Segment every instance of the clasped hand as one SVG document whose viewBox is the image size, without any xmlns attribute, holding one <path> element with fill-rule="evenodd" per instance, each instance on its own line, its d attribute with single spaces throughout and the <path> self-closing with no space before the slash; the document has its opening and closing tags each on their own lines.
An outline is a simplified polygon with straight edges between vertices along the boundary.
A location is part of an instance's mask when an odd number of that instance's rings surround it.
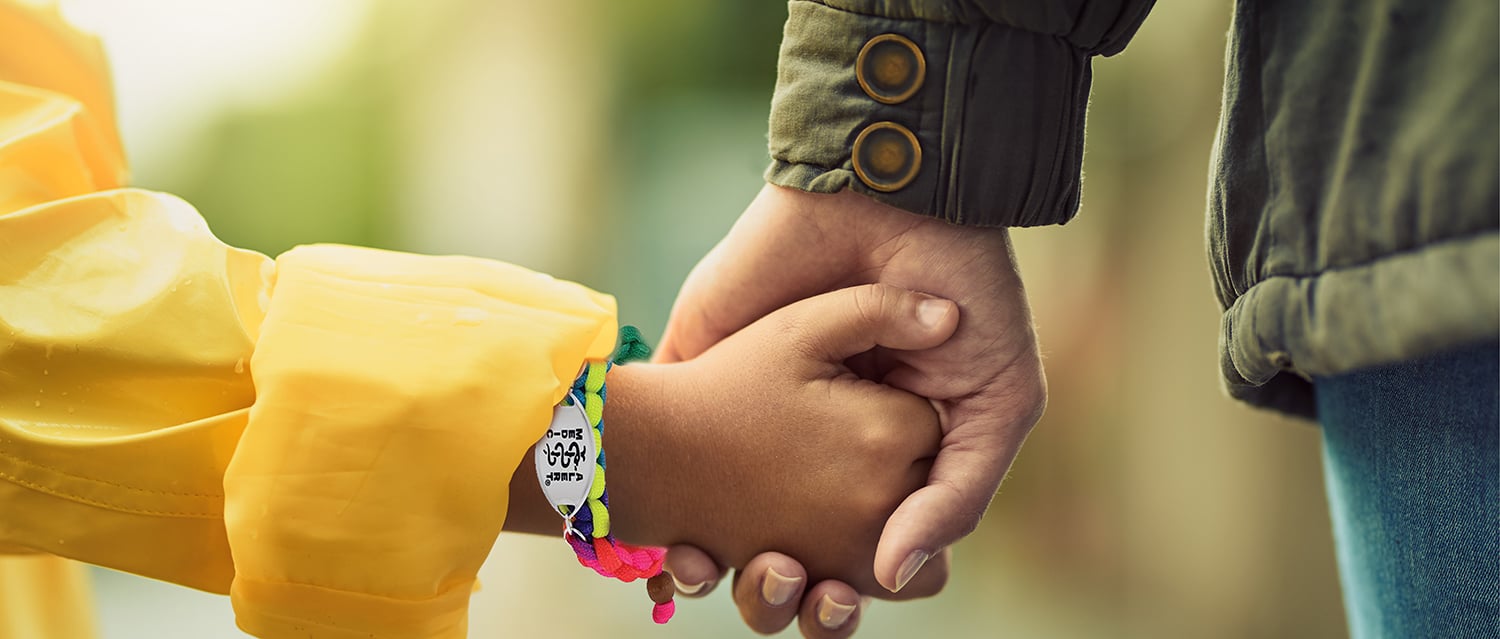
<svg viewBox="0 0 1500 639">
<path fill-rule="evenodd" d="M 970 229 L 898 210 L 853 193 L 818 195 L 767 185 L 726 236 L 690 273 L 675 304 L 657 358 L 662 363 L 692 360 L 764 316 L 799 300 L 860 284 L 885 284 L 954 301 L 960 310 L 956 332 L 937 346 L 909 351 L 876 346 L 844 361 L 851 374 L 926 398 L 937 413 L 942 430 L 930 468 L 884 523 L 872 565 L 847 565 L 850 558 L 766 552 L 752 558 L 716 556 L 697 546 L 679 545 L 670 549 L 667 563 L 683 594 L 702 596 L 722 578 L 721 565 L 739 565 L 733 595 L 747 625 L 760 633 L 778 632 L 800 616 L 799 628 L 809 639 L 833 639 L 850 636 L 858 624 L 860 597 L 901 598 L 931 595 L 943 588 L 948 572 L 947 547 L 975 529 L 1023 441 L 1045 409 L 1046 389 L 1030 312 L 1005 229 Z M 878 585 L 858 578 L 869 574 Z"/>
</svg>

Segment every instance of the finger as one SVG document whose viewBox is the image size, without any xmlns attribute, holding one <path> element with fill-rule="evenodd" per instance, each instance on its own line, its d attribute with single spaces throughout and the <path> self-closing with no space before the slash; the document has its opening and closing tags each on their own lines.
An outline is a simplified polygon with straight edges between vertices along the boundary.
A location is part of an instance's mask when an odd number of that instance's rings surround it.
<svg viewBox="0 0 1500 639">
<path fill-rule="evenodd" d="M 725 573 L 714 560 L 701 550 L 693 546 L 685 545 L 677 545 L 669 548 L 664 563 L 664 569 L 672 575 L 677 592 L 688 597 L 701 597 L 711 593 Z"/>
<path fill-rule="evenodd" d="M 826 196 L 813 196 L 797 191 L 766 185 L 726 235 L 690 272 L 672 308 L 656 361 L 669 362 L 695 358 L 716 343 L 772 311 L 797 300 L 834 289 L 852 267 L 857 245 L 846 235 L 830 239 L 808 221 L 827 216 L 810 216 L 809 206 L 827 206 Z"/>
<path fill-rule="evenodd" d="M 653 356 L 653 362 L 670 363 L 694 358 L 712 345 L 741 327 L 734 325 L 734 312 L 714 314 L 709 309 L 724 309 L 723 304 L 728 301 L 718 294 L 719 288 L 714 286 L 710 274 L 726 270 L 732 272 L 736 269 L 720 267 L 725 249 L 723 242 L 713 249 L 690 271 L 673 303 L 662 338 Z"/>
<path fill-rule="evenodd" d="M 976 528 L 1030 428 L 1013 435 L 994 418 L 965 420 L 953 428 L 944 438 L 926 485 L 909 495 L 888 519 L 877 548 L 874 567 L 877 581 L 893 593 L 901 591 L 929 559 Z"/>
<path fill-rule="evenodd" d="M 662 364 L 693 359 L 715 344 L 777 308 L 820 290 L 809 290 L 809 284 L 797 282 L 797 272 L 785 273 L 766 262 L 768 255 L 752 249 L 737 248 L 742 244 L 733 230 L 730 236 L 709 252 L 690 272 L 673 304 L 664 333 L 653 360 Z"/>
<path fill-rule="evenodd" d="M 946 585 L 951 574 L 951 563 L 952 547 L 940 551 L 927 561 L 923 565 L 899 592 L 893 593 L 877 590 L 874 595 L 882 600 L 904 601 L 934 596 L 941 592 Z"/>
<path fill-rule="evenodd" d="M 723 250 L 720 244 L 713 249 L 690 271 L 673 304 L 662 338 L 653 354 L 652 361 L 659 363 L 671 363 L 691 359 L 739 328 L 731 326 L 732 322 L 720 324 L 707 311 L 719 302 L 706 273 L 720 270 L 716 265 Z"/>
<path fill-rule="evenodd" d="M 807 580 L 805 568 L 797 561 L 781 553 L 769 552 L 754 557 L 736 576 L 733 593 L 736 604 L 746 625 L 758 633 L 769 634 L 778 632 L 789 625 L 798 612 Z"/>
<path fill-rule="evenodd" d="M 908 290 L 880 284 L 870 284 L 843 289 L 798 302 L 775 313 L 788 325 L 801 330 L 813 357 L 822 362 L 842 362 L 852 356 L 879 346 L 902 350 L 919 350 L 939 346 L 952 335 L 957 326 L 959 313 L 957 305 L 951 301 Z"/>
<path fill-rule="evenodd" d="M 806 639 L 844 639 L 851 636 L 857 629 L 863 606 L 861 598 L 854 588 L 843 582 L 830 580 L 818 583 L 808 590 L 803 598 L 799 616 L 799 628 Z"/>
</svg>

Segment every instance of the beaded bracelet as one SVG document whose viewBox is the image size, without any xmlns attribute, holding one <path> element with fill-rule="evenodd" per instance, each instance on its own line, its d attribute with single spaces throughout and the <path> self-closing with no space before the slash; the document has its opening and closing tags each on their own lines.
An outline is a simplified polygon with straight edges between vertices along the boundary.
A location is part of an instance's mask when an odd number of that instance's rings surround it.
<svg viewBox="0 0 1500 639">
<path fill-rule="evenodd" d="M 648 579 L 648 593 L 654 603 L 652 618 L 658 624 L 665 624 L 675 612 L 671 577 L 662 571 L 665 549 L 656 547 L 637 547 L 616 540 L 611 533 L 606 484 L 606 461 L 602 446 L 603 408 L 607 394 L 605 377 L 613 365 L 648 358 L 650 350 L 634 326 L 622 326 L 620 332 L 620 345 L 610 363 L 589 362 L 558 409 L 551 427 L 536 448 L 536 462 L 539 478 L 550 501 L 565 519 L 564 537 L 577 555 L 580 563 L 601 575 L 629 582 L 642 578 Z M 582 488 L 586 484 L 587 491 L 568 492 L 570 487 Z M 581 434 L 585 423 L 591 436 Z"/>
</svg>

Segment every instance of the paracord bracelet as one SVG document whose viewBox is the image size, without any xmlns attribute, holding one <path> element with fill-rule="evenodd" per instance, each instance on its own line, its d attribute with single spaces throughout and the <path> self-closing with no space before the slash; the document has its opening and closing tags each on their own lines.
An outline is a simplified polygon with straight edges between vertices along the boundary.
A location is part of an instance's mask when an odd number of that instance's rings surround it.
<svg viewBox="0 0 1500 639">
<path fill-rule="evenodd" d="M 616 540 L 611 533 L 606 485 L 606 461 L 602 446 L 603 408 L 607 395 L 605 380 L 608 372 L 615 364 L 646 359 L 651 352 L 635 327 L 626 325 L 620 328 L 620 345 L 609 363 L 589 362 L 559 407 L 552 426 L 536 448 L 536 465 L 539 477 L 555 509 L 565 518 L 564 537 L 577 555 L 580 563 L 603 576 L 629 582 L 642 578 L 648 579 L 648 592 L 654 603 L 652 618 L 658 624 L 666 623 L 675 611 L 671 577 L 662 571 L 665 548 L 633 546 Z M 555 482 L 559 486 L 587 479 L 588 474 L 593 475 L 583 504 L 560 503 L 550 490 Z M 579 429 L 559 425 L 568 409 L 580 404 L 591 434 L 591 442 L 584 442 Z M 592 473 L 581 458 L 591 454 L 593 458 Z"/>
</svg>

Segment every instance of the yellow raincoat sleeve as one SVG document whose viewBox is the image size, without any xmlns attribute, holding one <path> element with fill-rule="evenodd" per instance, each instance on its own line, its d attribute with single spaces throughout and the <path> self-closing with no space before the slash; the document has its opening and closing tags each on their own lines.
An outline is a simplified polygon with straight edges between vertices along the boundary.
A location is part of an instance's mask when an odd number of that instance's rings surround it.
<svg viewBox="0 0 1500 639">
<path fill-rule="evenodd" d="M 615 336 L 614 302 L 610 297 L 510 265 L 474 258 L 421 256 L 343 246 L 304 246 L 273 259 L 219 243 L 192 206 L 170 195 L 123 187 L 126 171 L 114 126 L 107 72 L 96 42 L 67 28 L 54 14 L 0 1 L 0 553 L 41 552 L 232 595 L 240 627 L 263 637 L 459 637 L 465 634 L 467 601 L 476 573 L 505 520 L 509 477 L 585 360 L 607 358 Z M 0 619 L 20 620 L 15 601 L 0 601 Z"/>
</svg>

